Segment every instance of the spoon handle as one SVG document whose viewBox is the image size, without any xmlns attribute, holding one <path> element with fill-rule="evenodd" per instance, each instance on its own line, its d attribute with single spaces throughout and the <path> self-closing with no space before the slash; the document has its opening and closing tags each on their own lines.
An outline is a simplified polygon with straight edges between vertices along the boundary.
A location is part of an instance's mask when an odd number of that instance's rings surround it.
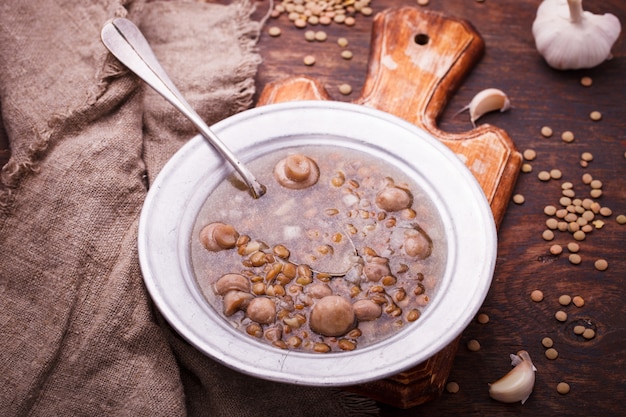
<svg viewBox="0 0 626 417">
<path fill-rule="evenodd" d="M 265 194 L 266 187 L 259 183 L 252 173 L 245 167 L 193 109 L 176 87 L 160 64 L 153 52 L 148 42 L 138 28 L 130 20 L 122 18 L 116 18 L 105 24 L 101 32 L 102 42 L 115 57 L 185 115 L 198 129 L 203 136 L 213 145 L 241 176 L 248 186 L 254 198 L 258 198 Z"/>
</svg>

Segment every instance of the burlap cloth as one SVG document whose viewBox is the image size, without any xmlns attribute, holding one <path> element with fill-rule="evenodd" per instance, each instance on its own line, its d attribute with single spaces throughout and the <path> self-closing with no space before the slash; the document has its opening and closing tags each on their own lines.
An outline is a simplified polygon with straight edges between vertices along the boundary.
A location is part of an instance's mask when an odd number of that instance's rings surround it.
<svg viewBox="0 0 626 417">
<path fill-rule="evenodd" d="M 251 106 L 254 92 L 254 77 L 261 58 L 255 49 L 262 24 L 251 18 L 254 6 L 243 0 L 225 6 L 195 2 L 92 1 L 44 0 L 39 1 L 5 0 L 0 4 L 0 104 L 2 111 L 1 133 L 10 144 L 12 157 L 2 171 L 0 194 L 0 415 L 5 416 L 330 416 L 375 413 L 372 404 L 331 389 L 291 386 L 247 377 L 212 361 L 185 343 L 160 317 L 151 304 L 143 284 L 136 248 L 138 218 L 147 189 L 166 160 L 196 132 L 173 108 L 115 61 L 100 43 L 99 34 L 102 25 L 113 16 L 125 16 L 139 24 L 176 84 L 209 124 Z"/>
</svg>

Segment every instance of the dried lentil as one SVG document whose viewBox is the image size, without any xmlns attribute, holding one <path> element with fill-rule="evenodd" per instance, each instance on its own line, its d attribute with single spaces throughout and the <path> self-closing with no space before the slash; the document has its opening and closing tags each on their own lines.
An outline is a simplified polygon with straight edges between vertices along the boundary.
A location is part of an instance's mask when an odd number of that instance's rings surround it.
<svg viewBox="0 0 626 417">
<path fill-rule="evenodd" d="M 555 206 L 551 205 L 548 205 L 544 207 L 544 214 L 548 215 L 549 216 L 555 215 L 557 210 Z"/>
<path fill-rule="evenodd" d="M 318 31 L 316 32 L 315 33 L 315 40 L 321 42 L 327 41 L 326 40 L 328 36 L 325 31 Z"/>
<path fill-rule="evenodd" d="M 604 259 L 599 259 L 594 262 L 594 267 L 599 271 L 605 271 L 608 267 L 608 262 Z"/>
<path fill-rule="evenodd" d="M 593 83 L 593 82 L 592 78 L 588 76 L 585 76 L 580 79 L 580 81 L 581 85 L 585 87 L 590 87 Z"/>
<path fill-rule="evenodd" d="M 544 337 L 541 342 L 543 347 L 548 348 L 554 347 L 553 346 L 553 340 L 549 337 Z"/>
<path fill-rule="evenodd" d="M 339 87 L 339 92 L 344 95 L 349 95 L 352 91 L 352 87 L 348 84 L 341 84 Z"/>
<path fill-rule="evenodd" d="M 547 241 L 549 241 L 553 240 L 555 236 L 553 231 L 549 229 L 546 229 L 542 234 L 542 238 Z"/>
<path fill-rule="evenodd" d="M 602 119 L 602 115 L 601 112 L 597 111 L 592 111 L 589 116 L 592 121 L 599 121 Z"/>
<path fill-rule="evenodd" d="M 525 160 L 531 161 L 535 159 L 536 157 L 536 151 L 532 149 L 528 149 L 523 152 L 523 156 Z"/>
<path fill-rule="evenodd" d="M 559 255 L 563 252 L 563 248 L 559 245 L 557 244 L 550 246 L 550 253 L 553 255 Z"/>
<path fill-rule="evenodd" d="M 337 43 L 340 47 L 344 47 L 348 46 L 349 42 L 348 41 L 345 37 L 340 37 L 339 39 L 338 37 Z"/>
<path fill-rule="evenodd" d="M 467 346 L 468 350 L 475 352 L 479 351 L 481 347 L 479 342 L 475 339 L 472 339 L 468 341 Z"/>
<path fill-rule="evenodd" d="M 523 195 L 521 194 L 515 194 L 512 199 L 514 203 L 519 204 L 523 204 L 525 201 L 525 199 Z"/>
<path fill-rule="evenodd" d="M 554 348 L 550 348 L 545 351 L 545 355 L 547 359 L 551 360 L 555 360 L 558 356 L 558 351 Z"/>
<path fill-rule="evenodd" d="M 532 301 L 536 302 L 540 302 L 543 300 L 544 296 L 542 291 L 540 290 L 533 290 L 531 293 L 531 297 Z"/>
<path fill-rule="evenodd" d="M 315 57 L 311 55 L 308 55 L 304 57 L 303 61 L 305 65 L 310 66 L 314 65 L 316 60 L 315 61 Z"/>
<path fill-rule="evenodd" d="M 586 328 L 582 334 L 583 338 L 589 340 L 594 338 L 596 334 L 594 330 L 590 328 Z"/>
<path fill-rule="evenodd" d="M 268 29 L 268 34 L 273 37 L 277 37 L 281 35 L 282 32 L 280 28 L 276 26 L 273 26 Z"/>
<path fill-rule="evenodd" d="M 622 225 L 626 224 L 626 215 L 621 214 L 616 217 L 616 222 L 621 225 Z"/>
<path fill-rule="evenodd" d="M 477 316 L 477 321 L 481 324 L 485 324 L 489 322 L 489 320 L 490 320 L 488 315 L 484 313 L 482 313 Z"/>
<path fill-rule="evenodd" d="M 575 296 L 572 301 L 575 306 L 579 308 L 583 306 L 584 306 L 584 299 L 580 296 Z"/>
<path fill-rule="evenodd" d="M 567 319 L 567 313 L 564 311 L 560 310 L 555 313 L 555 317 L 558 321 L 563 322 L 565 322 Z"/>
<path fill-rule="evenodd" d="M 570 385 L 565 382 L 561 382 L 557 384 L 557 392 L 562 395 L 568 394 L 570 391 Z"/>
<path fill-rule="evenodd" d="M 532 172 L 532 165 L 528 163 L 523 163 L 521 167 L 521 172 L 525 173 L 529 173 Z"/>
<path fill-rule="evenodd" d="M 584 161 L 589 162 L 593 160 L 593 154 L 589 152 L 583 152 L 581 155 L 581 159 Z"/>
<path fill-rule="evenodd" d="M 549 127 L 547 126 L 545 126 L 541 128 L 541 135 L 547 138 L 552 136 L 553 134 L 553 130 Z"/>
<path fill-rule="evenodd" d="M 539 180 L 544 181 L 549 181 L 551 178 L 550 173 L 547 171 L 542 171 L 538 173 L 538 176 Z"/>
<path fill-rule="evenodd" d="M 570 304 L 572 300 L 572 297 L 568 295 L 564 294 L 559 297 L 559 304 L 563 305 L 561 306 L 566 306 Z"/>
<path fill-rule="evenodd" d="M 562 177 L 562 173 L 560 170 L 556 169 L 552 169 L 550 172 L 550 177 L 553 179 L 559 179 Z"/>
<path fill-rule="evenodd" d="M 558 221 L 557 220 L 553 218 L 550 218 L 546 220 L 546 225 L 549 229 L 553 230 L 557 229 L 558 225 Z"/>
<path fill-rule="evenodd" d="M 581 263 L 582 261 L 582 259 L 580 255 L 576 254 L 570 254 L 568 258 L 570 263 L 577 265 Z"/>
<path fill-rule="evenodd" d="M 353 53 L 352 52 L 348 50 L 345 50 L 341 52 L 341 57 L 344 59 L 348 60 L 352 59 L 353 55 Z"/>
<path fill-rule="evenodd" d="M 308 41 L 311 42 L 315 40 L 315 31 L 311 30 L 307 30 L 304 34 L 304 38 Z"/>
<path fill-rule="evenodd" d="M 573 329 L 574 334 L 578 335 L 582 335 L 585 330 L 586 330 L 585 326 L 581 325 L 575 325 Z"/>
<path fill-rule="evenodd" d="M 458 393 L 458 392 L 460 388 L 458 383 L 456 382 L 451 381 L 446 384 L 446 391 L 453 394 Z"/>
<path fill-rule="evenodd" d="M 429 4 L 429 0 L 417 0 L 417 4 L 421 6 L 425 6 Z"/>
<path fill-rule="evenodd" d="M 570 143 L 574 141 L 575 137 L 572 131 L 566 131 L 562 133 L 561 138 L 563 142 Z"/>
</svg>

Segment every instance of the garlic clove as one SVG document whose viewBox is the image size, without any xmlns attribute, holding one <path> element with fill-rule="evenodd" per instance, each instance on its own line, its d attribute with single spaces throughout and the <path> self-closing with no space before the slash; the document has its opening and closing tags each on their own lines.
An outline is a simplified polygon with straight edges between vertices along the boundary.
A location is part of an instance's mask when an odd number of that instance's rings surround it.
<svg viewBox="0 0 626 417">
<path fill-rule="evenodd" d="M 486 113 L 496 111 L 505 112 L 511 108 L 510 101 L 505 93 L 501 90 L 494 88 L 488 88 L 475 95 L 468 105 L 461 109 L 459 113 L 466 110 L 469 110 L 470 120 L 473 126 L 476 126 L 475 122 Z"/>
<path fill-rule="evenodd" d="M 515 355 L 510 355 L 514 368 L 503 377 L 489 385 L 489 393 L 490 397 L 498 401 L 508 403 L 513 403 L 519 401 L 523 404 L 528 399 L 532 392 L 534 386 L 536 369 L 527 351 L 521 350 Z"/>
</svg>

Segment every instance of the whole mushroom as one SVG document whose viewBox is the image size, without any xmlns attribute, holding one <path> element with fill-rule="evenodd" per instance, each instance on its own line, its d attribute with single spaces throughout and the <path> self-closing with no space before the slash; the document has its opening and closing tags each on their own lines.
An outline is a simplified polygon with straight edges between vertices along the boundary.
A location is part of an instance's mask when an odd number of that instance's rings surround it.
<svg viewBox="0 0 626 417">
<path fill-rule="evenodd" d="M 334 337 L 343 335 L 356 326 L 356 317 L 354 311 L 350 302 L 341 296 L 335 295 L 330 295 L 319 300 L 314 306 L 310 314 L 309 321 L 311 329 L 317 333 L 326 336 L 330 336 Z"/>
<path fill-rule="evenodd" d="M 301 154 L 294 154 L 288 156 L 277 163 L 274 169 L 274 175 L 279 184 L 287 188 L 294 189 L 302 189 L 307 188 L 317 183 L 320 174 L 318 165 L 310 158 Z"/>
<path fill-rule="evenodd" d="M 246 313 L 247 317 L 256 322 L 260 324 L 269 324 L 274 322 L 276 317 L 276 305 L 272 299 L 265 297 L 259 297 L 251 300 L 247 307 Z"/>
<path fill-rule="evenodd" d="M 207 250 L 215 252 L 227 249 L 235 248 L 239 235 L 235 228 L 231 225 L 226 224 L 219 222 L 214 222 L 204 227 L 200 233 L 200 241 Z"/>
</svg>

